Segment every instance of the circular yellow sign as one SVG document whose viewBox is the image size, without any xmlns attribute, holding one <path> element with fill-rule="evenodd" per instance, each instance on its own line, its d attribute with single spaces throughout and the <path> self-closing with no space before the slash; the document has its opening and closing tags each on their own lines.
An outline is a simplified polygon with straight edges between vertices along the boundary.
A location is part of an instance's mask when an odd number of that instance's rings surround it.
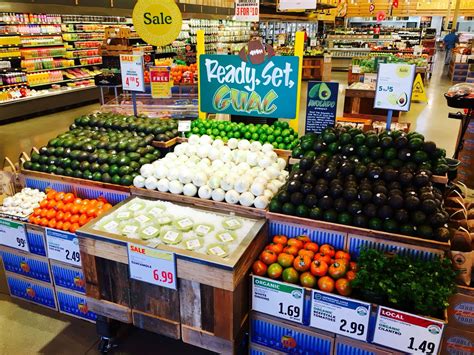
<svg viewBox="0 0 474 355">
<path fill-rule="evenodd" d="M 139 0 L 135 6 L 133 12 L 133 23 L 136 31 L 143 40 L 149 44 L 157 46 L 163 46 L 172 43 L 178 36 L 181 30 L 182 24 L 182 15 L 179 8 L 176 4 L 174 0 Z"/>
</svg>

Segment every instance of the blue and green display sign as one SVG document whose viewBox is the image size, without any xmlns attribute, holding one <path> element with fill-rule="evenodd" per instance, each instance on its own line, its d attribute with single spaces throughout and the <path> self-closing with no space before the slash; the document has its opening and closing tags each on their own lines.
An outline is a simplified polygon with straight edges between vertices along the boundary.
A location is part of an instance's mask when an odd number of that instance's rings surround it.
<svg viewBox="0 0 474 355">
<path fill-rule="evenodd" d="M 316 133 L 321 133 L 326 127 L 335 125 L 336 117 L 338 94 L 338 83 L 310 81 L 308 85 L 307 103 L 306 114 L 305 133 L 315 132 Z"/>
<path fill-rule="evenodd" d="M 259 64 L 254 64 L 251 60 L 246 61 L 235 55 L 200 55 L 200 75 L 199 80 L 200 100 L 200 108 L 201 112 L 227 114 L 267 118 L 280 118 L 293 119 L 297 116 L 296 108 L 298 85 L 299 60 L 297 56 L 275 56 L 268 58 Z"/>
</svg>

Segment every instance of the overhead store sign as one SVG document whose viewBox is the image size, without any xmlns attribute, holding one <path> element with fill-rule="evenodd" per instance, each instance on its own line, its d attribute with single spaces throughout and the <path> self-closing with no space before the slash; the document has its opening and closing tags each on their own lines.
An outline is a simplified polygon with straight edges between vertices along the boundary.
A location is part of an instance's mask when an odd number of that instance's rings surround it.
<svg viewBox="0 0 474 355">
<path fill-rule="evenodd" d="M 379 65 L 377 77 L 376 91 L 374 103 L 374 108 L 391 110 L 404 111 L 406 112 L 410 110 L 410 105 L 415 74 L 415 65 L 403 64 L 381 63 Z"/>
<path fill-rule="evenodd" d="M 235 0 L 235 13 L 234 20 L 239 21 L 245 21 L 252 22 L 259 21 L 259 0 Z"/>
<path fill-rule="evenodd" d="M 229 114 L 267 118 L 282 118 L 293 119 L 297 116 L 296 105 L 298 88 L 299 58 L 295 56 L 272 56 L 274 49 L 257 40 L 249 42 L 248 49 L 243 49 L 239 56 L 231 55 L 200 55 L 199 89 L 201 94 L 200 107 L 201 112 Z"/>
<path fill-rule="evenodd" d="M 294 11 L 315 10 L 317 6 L 317 0 L 279 0 L 278 3 L 278 10 L 281 11 Z"/>
<path fill-rule="evenodd" d="M 143 40 L 149 44 L 157 46 L 163 46 L 172 43 L 178 37 L 182 27 L 182 15 L 179 8 L 174 0 L 139 0 L 133 10 L 133 24 L 136 31 Z"/>
</svg>

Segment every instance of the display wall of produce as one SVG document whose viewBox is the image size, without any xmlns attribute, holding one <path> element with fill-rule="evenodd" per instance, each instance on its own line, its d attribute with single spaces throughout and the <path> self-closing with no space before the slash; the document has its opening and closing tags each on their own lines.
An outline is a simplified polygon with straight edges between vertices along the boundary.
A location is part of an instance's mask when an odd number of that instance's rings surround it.
<svg viewBox="0 0 474 355">
<path fill-rule="evenodd" d="M 250 141 L 258 141 L 263 144 L 268 143 L 272 144 L 275 149 L 279 149 L 290 150 L 294 148 L 298 145 L 298 134 L 289 126 L 287 122 L 281 121 L 275 121 L 272 125 L 264 124 L 247 124 L 228 121 L 210 120 L 193 120 L 191 127 L 191 131 L 187 133 L 187 137 L 193 134 L 200 135 L 208 135 L 212 138 L 219 139 L 226 141 L 231 138 L 242 139 L 246 139 Z"/>
<path fill-rule="evenodd" d="M 417 57 L 409 56 L 401 56 L 390 54 L 375 54 L 369 58 L 353 58 L 352 63 L 353 66 L 356 65 L 360 66 L 361 73 L 377 73 L 377 67 L 380 60 L 379 58 L 384 58 L 386 63 L 399 63 L 414 64 L 418 67 L 423 67 L 428 65 L 426 56 Z"/>
<path fill-rule="evenodd" d="M 140 117 L 118 115 L 109 113 L 97 113 L 89 115 L 78 117 L 68 131 L 49 141 L 47 146 L 41 148 L 38 153 L 33 153 L 30 161 L 23 164 L 25 169 L 103 182 L 130 186 L 142 165 L 147 164 L 159 158 L 160 154 L 159 150 L 150 145 L 153 140 L 168 140 L 177 135 L 177 122 L 173 120 L 157 120 Z"/>
<path fill-rule="evenodd" d="M 448 169 L 445 157 L 445 151 L 436 147 L 435 143 L 424 140 L 422 135 L 414 132 L 407 134 L 400 131 L 386 131 L 380 134 L 372 132 L 362 133 L 359 129 L 339 127 L 325 129 L 322 134 L 312 134 L 302 137 L 300 145 L 293 150 L 293 157 L 302 158 L 299 163 L 294 165 L 288 181 L 270 203 L 270 211 L 318 220 L 425 238 L 445 241 L 449 240 L 449 232 L 446 226 L 449 216 L 444 209 L 442 192 L 431 184 L 432 173 L 445 174 Z"/>
<path fill-rule="evenodd" d="M 231 204 L 240 204 L 247 207 L 252 206 L 263 209 L 267 207 L 270 200 L 287 179 L 288 173 L 285 169 L 286 161 L 278 157 L 271 144 L 262 144 L 257 141 L 251 143 L 244 139 L 239 141 L 234 138 L 229 139 L 226 146 L 223 140 L 217 139 L 213 141 L 211 137 L 207 135 L 200 136 L 190 135 L 188 142 L 177 145 L 173 152 L 169 153 L 163 158 L 152 163 L 143 165 L 140 169 L 140 174 L 133 181 L 135 187 L 177 194 L 183 194 L 190 197 L 196 196 L 200 198 L 220 202 L 224 201 Z"/>
</svg>

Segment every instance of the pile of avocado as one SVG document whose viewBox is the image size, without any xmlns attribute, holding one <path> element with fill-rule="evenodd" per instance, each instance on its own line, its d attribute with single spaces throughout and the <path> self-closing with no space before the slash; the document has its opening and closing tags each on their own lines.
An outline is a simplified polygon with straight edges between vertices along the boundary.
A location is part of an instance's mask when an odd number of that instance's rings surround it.
<svg viewBox="0 0 474 355">
<path fill-rule="evenodd" d="M 137 132 L 126 129 L 118 129 L 114 127 L 105 127 L 104 122 L 99 122 L 95 119 L 99 116 L 87 116 L 79 117 L 71 127 L 69 131 L 64 133 L 49 141 L 47 146 L 41 148 L 38 153 L 32 153 L 30 162 L 25 162 L 24 169 L 91 180 L 128 186 L 132 185 L 134 177 L 139 174 L 139 170 L 141 166 L 156 160 L 160 157 L 160 151 L 149 144 L 156 138 L 141 131 Z M 125 118 L 124 122 L 128 122 L 127 116 L 120 116 Z"/>
<path fill-rule="evenodd" d="M 303 156 L 299 163 L 294 165 L 287 183 L 272 200 L 269 207 L 270 211 L 359 227 L 443 241 L 449 239 L 449 232 L 446 226 L 449 216 L 443 206 L 442 192 L 431 184 L 431 167 L 443 165 L 444 152 L 423 139 L 419 134 L 404 134 L 400 132 L 389 132 L 378 135 L 374 133 L 363 134 L 360 130 L 343 127 L 325 129 L 321 135 L 310 135 L 302 138 L 300 147 Z M 416 162 L 407 152 L 415 148 Z M 420 160 L 421 155 L 429 162 Z"/>
</svg>

